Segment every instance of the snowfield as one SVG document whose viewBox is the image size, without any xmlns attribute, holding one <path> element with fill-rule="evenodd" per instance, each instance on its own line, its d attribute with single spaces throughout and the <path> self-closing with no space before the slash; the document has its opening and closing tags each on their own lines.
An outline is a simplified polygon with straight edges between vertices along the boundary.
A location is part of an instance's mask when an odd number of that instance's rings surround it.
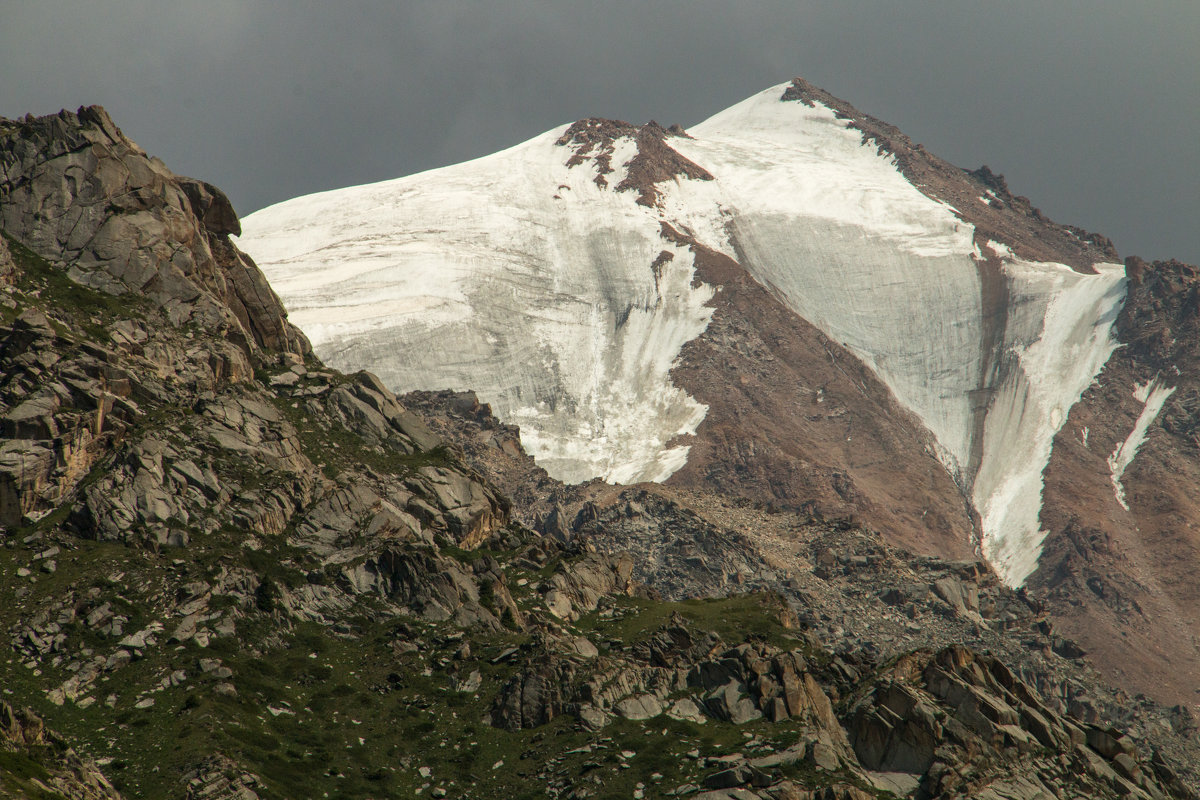
<svg viewBox="0 0 1200 800">
<path fill-rule="evenodd" d="M 1036 566 L 1044 534 L 1038 527 L 1043 475 L 1054 435 L 1114 349 L 1112 327 L 1126 292 L 1120 265 L 1097 265 L 1097 275 L 1082 275 L 1062 265 L 1022 262 L 999 242 L 980 252 L 972 225 L 921 192 L 828 108 L 780 100 L 787 83 L 760 93 L 669 140 L 670 146 L 715 176 L 712 181 L 683 178 L 661 183 L 658 208 L 638 205 L 636 192 L 615 192 L 637 147 L 629 137 L 616 140 L 606 187 L 597 186 L 594 162 L 565 166 L 574 150 L 556 144 L 565 126 L 493 156 L 396 180 L 297 198 L 247 216 L 239 244 L 257 261 L 323 359 L 342 370 L 372 369 L 394 390 L 473 389 L 503 420 L 521 425 L 523 444 L 551 475 L 571 483 L 598 477 L 618 483 L 665 480 L 686 462 L 689 448 L 676 440 L 695 431 L 707 409 L 671 383 L 668 372 L 683 346 L 706 329 L 714 289 L 695 282 L 691 253 L 660 236 L 663 221 L 737 260 L 787 306 L 860 357 L 935 436 L 942 461 L 982 516 L 984 553 L 1010 584 L 1019 585 Z M 999 263 L 1009 310 L 1000 339 L 989 344 L 979 264 L 985 257 Z"/>
</svg>

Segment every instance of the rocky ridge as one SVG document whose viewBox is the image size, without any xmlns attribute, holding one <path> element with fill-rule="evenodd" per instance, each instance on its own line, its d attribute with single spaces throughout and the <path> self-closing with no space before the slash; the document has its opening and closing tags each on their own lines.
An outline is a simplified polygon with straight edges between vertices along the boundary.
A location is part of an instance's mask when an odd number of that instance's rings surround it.
<svg viewBox="0 0 1200 800">
<path fill-rule="evenodd" d="M 102 107 L 90 106 L 45 117 L 0 122 L 3 150 L 0 160 L 0 228 L 38 253 L 48 257 L 76 283 L 114 295 L 143 296 L 161 308 L 172 325 L 191 323 L 220 332 L 244 349 L 253 345 L 305 355 L 310 349 L 302 333 L 286 322 L 286 313 L 259 269 L 229 242 L 228 235 L 242 231 L 236 215 L 224 193 L 209 184 L 173 174 L 160 160 L 150 157 L 120 131 Z"/>
<path fill-rule="evenodd" d="M 929 152 L 894 126 L 869 115 L 802 78 L 795 78 L 784 94 L 785 98 L 811 105 L 819 103 L 829 108 L 862 134 L 863 141 L 895 159 L 897 168 L 922 192 L 953 207 L 959 217 L 975 226 L 980 241 L 993 240 L 1006 243 L 1021 257 L 1033 261 L 1058 261 L 1081 271 L 1090 271 L 1096 262 L 1119 260 L 1116 249 L 1106 237 L 1069 225 L 1061 225 L 1050 220 L 1026 197 L 1012 194 L 1004 177 L 985 165 L 973 170 L 964 170 Z"/>
</svg>

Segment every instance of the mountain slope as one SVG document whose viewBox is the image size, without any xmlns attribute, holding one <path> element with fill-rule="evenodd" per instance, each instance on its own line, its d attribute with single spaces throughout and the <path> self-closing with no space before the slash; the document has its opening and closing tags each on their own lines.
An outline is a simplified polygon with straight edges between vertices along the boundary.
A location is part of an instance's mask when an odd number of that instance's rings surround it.
<svg viewBox="0 0 1200 800">
<path fill-rule="evenodd" d="M 1046 498 L 1041 517 L 1048 534 L 1046 554 L 1029 584 L 1050 601 L 1065 629 L 1091 651 L 1113 679 L 1147 694 L 1187 704 L 1194 703 L 1199 664 L 1200 596 L 1194 575 L 1200 553 L 1199 516 L 1195 488 L 1200 478 L 1200 453 L 1196 440 L 1200 371 L 1197 295 L 1200 289 L 1196 268 L 1177 262 L 1150 263 L 1129 259 L 1130 293 L 1116 326 L 1120 346 L 1057 436 L 1054 453 L 1046 471 Z"/>
<path fill-rule="evenodd" d="M 753 477 L 740 492 L 787 502 L 829 498 L 823 513 L 854 512 L 909 545 L 947 554 L 977 546 L 1014 586 L 1035 569 L 1042 535 L 1036 515 L 1053 436 L 1116 345 L 1110 331 L 1124 296 L 1124 272 L 1103 240 L 1051 224 L 987 170 L 967 174 L 929 156 L 895 132 L 799 81 L 771 88 L 684 132 L 588 119 L 484 159 L 407 178 L 289 201 L 249 216 L 241 241 L 257 258 L 325 357 L 337 365 L 375 368 L 392 389 L 474 389 L 503 419 L 521 425 L 526 445 L 552 475 L 566 480 L 663 481 L 683 468 L 693 447 L 722 446 L 697 431 L 714 396 L 669 371 L 688 342 L 713 342 L 711 315 L 728 304 L 696 268 L 699 249 L 728 258 L 795 316 L 864 363 L 874 375 L 864 402 L 882 408 L 898 402 L 926 431 L 904 419 L 859 439 L 840 454 L 793 429 L 785 439 L 822 456 L 816 464 L 775 450 L 749 470 Z M 845 497 L 871 495 L 880 483 L 861 464 L 884 464 L 902 486 L 895 515 Z M 779 407 L 823 399 L 823 386 L 761 387 L 751 397 Z M 897 475 L 897 448 L 919 461 L 932 451 L 947 477 Z M 738 371 L 758 357 L 754 352 L 730 354 Z M 803 360 L 817 362 L 827 355 L 810 345 Z M 755 441 L 754 426 L 745 425 L 733 436 Z M 707 427 L 729 435 L 728 418 Z M 933 511 L 935 534 L 919 521 Z M 833 421 L 815 439 L 832 439 Z"/>
<path fill-rule="evenodd" d="M 1186 715 L 1128 700 L 1096 682 L 1027 597 L 1004 586 L 980 563 L 957 564 L 895 552 L 870 531 L 698 495 L 697 512 L 675 500 L 599 484 L 568 487 L 545 478 L 488 412 L 458 397 L 427 424 L 369 374 L 341 375 L 313 357 L 273 296 L 225 291 L 238 273 L 264 288 L 257 268 L 226 239 L 237 222 L 211 186 L 201 194 L 133 146 L 98 107 L 20 122 L 0 120 L 0 215 L 20 233 L 0 235 L 0 500 L 0 643 L 0 796 L 131 797 L 239 798 L 366 797 L 421 794 L 483 798 L 687 795 L 856 799 L 884 796 L 1195 797 L 1170 766 L 1195 764 L 1193 728 Z M 618 495 L 546 535 L 518 524 L 526 515 L 469 464 L 487 448 L 525 504 L 595 490 Z M 787 529 L 794 550 L 811 552 L 784 565 L 794 575 L 769 574 L 746 530 L 750 521 Z M 95 231 L 120 230 L 111 251 L 60 234 L 62 214 Z M 683 559 L 653 559 L 660 535 L 703 550 Z M 676 596 L 702 589 L 725 596 L 667 602 L 635 575 Z M 728 567 L 755 593 L 729 595 Z M 451 442 L 477 436 L 491 444 L 456 449 Z"/>
</svg>

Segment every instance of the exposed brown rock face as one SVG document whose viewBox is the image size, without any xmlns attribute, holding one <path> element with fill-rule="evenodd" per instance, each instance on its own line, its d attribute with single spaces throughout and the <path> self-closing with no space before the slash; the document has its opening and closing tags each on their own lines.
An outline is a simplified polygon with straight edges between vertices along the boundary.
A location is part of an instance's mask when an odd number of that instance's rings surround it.
<svg viewBox="0 0 1200 800">
<path fill-rule="evenodd" d="M 1116 327 L 1121 343 L 1095 384 L 1075 407 L 1057 438 L 1047 471 L 1042 523 L 1049 532 L 1039 569 L 1029 586 L 1047 597 L 1064 631 L 1088 648 L 1094 661 L 1115 681 L 1167 702 L 1195 703 L 1199 671 L 1200 587 L 1195 578 L 1200 558 L 1200 497 L 1200 452 L 1196 437 L 1200 416 L 1200 270 L 1175 261 L 1150 263 L 1128 259 L 1129 295 Z M 1131 432 L 1145 405 L 1132 395 L 1136 386 L 1156 381 L 1174 390 L 1121 479 L 1128 509 L 1117 501 L 1109 459 Z"/>
<path fill-rule="evenodd" d="M 653 121 L 639 127 L 626 122 L 596 118 L 589 118 L 572 124 L 555 144 L 573 148 L 574 153 L 566 162 L 569 167 L 593 159 L 597 173 L 595 181 L 601 188 L 608 185 L 606 175 L 614 171 L 611 162 L 614 151 L 614 142 L 621 137 L 632 137 L 637 145 L 637 153 L 626 165 L 626 177 L 614 188 L 618 191 L 639 191 L 638 203 L 650 207 L 657 205 L 660 198 L 655 184 L 682 176 L 700 180 L 712 180 L 712 174 L 683 156 L 667 144 L 667 137 L 686 134 L 674 127 L 669 130 Z"/>
<path fill-rule="evenodd" d="M 123 135 L 101 106 L 92 106 L 39 118 L 0 121 L 0 228 L 50 262 L 69 264 L 70 277 L 80 283 L 116 296 L 144 297 L 163 307 L 173 324 L 192 322 L 207 327 L 222 326 L 239 333 L 247 345 L 304 354 L 311 350 L 303 334 L 287 322 L 285 310 L 257 267 L 229 242 L 228 235 L 241 230 L 227 196 L 207 183 L 177 176 Z"/>
</svg>

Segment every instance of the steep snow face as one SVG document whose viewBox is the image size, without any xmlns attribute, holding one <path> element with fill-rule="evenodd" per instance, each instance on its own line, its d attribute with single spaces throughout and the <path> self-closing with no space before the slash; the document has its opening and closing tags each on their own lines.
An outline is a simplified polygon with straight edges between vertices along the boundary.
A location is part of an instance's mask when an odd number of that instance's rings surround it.
<svg viewBox="0 0 1200 800">
<path fill-rule="evenodd" d="M 692 282 L 692 255 L 661 236 L 661 221 L 734 258 L 789 307 L 860 357 L 929 429 L 939 456 L 981 515 L 984 552 L 1010 584 L 1019 585 L 1036 565 L 1044 533 L 1038 527 L 1043 475 L 1054 435 L 1113 350 L 1111 329 L 1125 292 L 1121 267 L 1102 264 L 1092 276 L 1059 265 L 1022 262 L 1001 244 L 976 245 L 976 231 L 949 206 L 927 196 L 828 107 L 781 100 L 787 84 L 771 88 L 668 140 L 670 147 L 714 176 L 713 181 L 682 178 L 660 182 L 657 208 L 638 205 L 636 193 L 615 191 L 638 148 L 630 136 L 616 138 L 606 188 L 597 186 L 594 162 L 566 166 L 573 150 L 557 144 L 562 128 L 485 159 L 390 182 L 299 198 L 244 219 L 242 244 L 260 264 L 324 359 L 341 368 L 371 367 L 394 389 L 473 388 L 503 419 L 521 424 L 524 443 L 552 475 L 572 482 L 598 476 L 616 482 L 665 479 L 685 462 L 688 450 L 671 439 L 695 430 L 706 410 L 670 383 L 668 372 L 682 345 L 705 330 L 712 289 Z"/>
<path fill-rule="evenodd" d="M 720 186 L 727 236 L 723 247 L 793 309 L 871 365 L 903 404 L 916 410 L 942 447 L 943 461 L 958 475 L 967 464 L 971 435 L 971 416 L 966 392 L 977 387 L 981 365 L 980 284 L 973 256 L 972 228 L 956 219 L 952 210 L 917 191 L 889 161 L 861 142 L 861 135 L 825 107 L 778 100 L 784 87 L 776 87 L 742 102 L 690 130 L 695 139 L 673 143 L 681 153 L 712 171 Z"/>
<path fill-rule="evenodd" d="M 625 194 L 598 187 L 592 167 L 564 165 L 570 151 L 555 145 L 562 128 L 491 157 L 394 181 L 304 197 L 260 211 L 244 219 L 241 243 L 258 261 L 324 360 L 341 369 L 371 368 L 394 390 L 473 389 L 504 420 L 520 424 L 524 445 L 553 476 L 573 483 L 599 476 L 613 482 L 661 481 L 685 463 L 688 447 L 670 445 L 672 438 L 694 431 L 706 409 L 670 383 L 666 375 L 683 344 L 703 331 L 711 315 L 709 286 L 694 285 L 691 252 L 662 240 L 656 215 Z M 635 154 L 632 141 L 617 141 L 610 184 L 621 181 L 621 166 Z"/>
<path fill-rule="evenodd" d="M 1046 533 L 1039 525 L 1044 470 L 1049 461 L 1054 437 L 1065 422 L 1071 409 L 1102 369 L 1116 346 L 1111 331 L 1124 299 L 1126 281 L 1122 265 L 1100 264 L 1096 275 L 1082 275 L 1063 265 L 1025 262 L 1006 257 L 1004 269 L 1010 292 L 1003 350 L 988 389 L 991 398 L 984 424 L 981 461 L 970 492 L 984 531 L 983 553 L 1009 584 L 1019 587 L 1036 568 Z"/>
<path fill-rule="evenodd" d="M 1110 332 L 1124 297 L 1125 276 L 1121 265 L 1098 265 L 1096 275 L 1082 275 L 1063 265 L 1021 262 L 1004 246 L 991 241 L 985 254 L 974 245 L 974 228 L 960 221 L 953 209 L 922 194 L 886 159 L 826 107 L 779 101 L 780 86 L 742 102 L 690 130 L 695 139 L 676 143 L 675 148 L 716 175 L 724 225 L 724 247 L 795 311 L 856 354 L 882 378 L 900 402 L 915 412 L 936 438 L 940 457 L 979 510 L 983 531 L 982 551 L 1009 583 L 1020 586 L 1036 566 L 1045 534 L 1039 525 L 1044 471 L 1056 432 L 1116 346 Z M 992 284 L 1004 296 L 1002 308 L 984 308 L 986 259 L 998 262 Z"/>
</svg>

